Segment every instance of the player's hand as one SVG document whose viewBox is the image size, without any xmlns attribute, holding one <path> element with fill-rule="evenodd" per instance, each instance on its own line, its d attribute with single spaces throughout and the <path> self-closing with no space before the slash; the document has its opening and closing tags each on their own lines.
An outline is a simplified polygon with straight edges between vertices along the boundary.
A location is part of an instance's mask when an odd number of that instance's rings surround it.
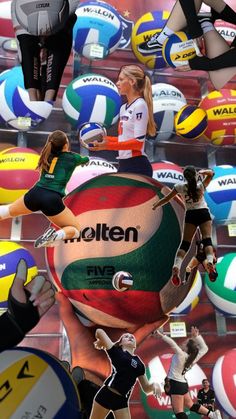
<svg viewBox="0 0 236 419">
<path fill-rule="evenodd" d="M 193 70 L 191 68 L 188 64 L 186 65 L 180 66 L 175 68 L 176 71 L 183 72 L 189 71 Z"/>
<path fill-rule="evenodd" d="M 157 383 L 153 383 L 153 393 L 154 397 L 157 397 L 155 398 L 161 397 L 162 391 L 160 385 Z"/>
<path fill-rule="evenodd" d="M 107 144 L 108 142 L 105 137 L 102 137 L 102 139 L 99 139 L 90 144 L 91 143 L 88 143 L 88 147 L 89 151 L 99 151 L 106 150 L 107 148 Z"/>
<path fill-rule="evenodd" d="M 157 337 L 162 337 L 165 335 L 158 329 L 157 329 L 152 332 L 152 336 Z"/>
<path fill-rule="evenodd" d="M 191 329 L 191 334 L 192 338 L 196 338 L 199 334 L 199 329 L 196 327 L 192 326 Z"/>
</svg>

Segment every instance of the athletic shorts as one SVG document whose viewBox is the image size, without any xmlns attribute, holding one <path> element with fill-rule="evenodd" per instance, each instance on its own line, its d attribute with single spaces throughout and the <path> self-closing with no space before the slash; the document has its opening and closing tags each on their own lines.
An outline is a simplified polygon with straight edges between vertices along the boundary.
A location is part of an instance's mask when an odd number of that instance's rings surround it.
<svg viewBox="0 0 236 419">
<path fill-rule="evenodd" d="M 187 393 L 188 393 L 189 389 L 188 388 L 188 384 L 187 382 L 185 383 L 170 379 L 170 395 L 183 395 Z"/>
<path fill-rule="evenodd" d="M 61 194 L 52 190 L 42 188 L 38 186 L 33 186 L 24 196 L 24 202 L 26 207 L 32 212 L 41 211 L 44 215 L 49 216 L 54 216 L 60 214 L 65 208 Z"/>
<path fill-rule="evenodd" d="M 211 217 L 208 209 L 206 208 L 200 208 L 202 209 L 187 210 L 186 212 L 185 219 L 185 223 L 187 223 L 195 225 L 197 227 L 204 223 L 208 221 L 211 221 Z"/>
<path fill-rule="evenodd" d="M 146 156 L 136 156 L 138 157 L 133 157 L 126 159 L 120 159 L 119 162 L 118 172 L 134 173 L 149 176 L 147 177 L 152 177 L 153 173 L 153 170 L 151 164 Z"/>
<path fill-rule="evenodd" d="M 128 402 L 127 398 L 121 395 L 115 393 L 111 390 L 110 390 L 108 386 L 103 386 L 97 393 L 94 399 L 96 402 L 105 408 L 114 411 L 126 408 L 128 407 Z"/>
</svg>

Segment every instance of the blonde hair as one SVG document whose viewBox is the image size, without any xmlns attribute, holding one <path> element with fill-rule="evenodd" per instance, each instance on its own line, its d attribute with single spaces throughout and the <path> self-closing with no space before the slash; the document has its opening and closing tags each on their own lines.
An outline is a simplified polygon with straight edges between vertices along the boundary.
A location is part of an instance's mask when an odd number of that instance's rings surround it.
<svg viewBox="0 0 236 419">
<path fill-rule="evenodd" d="M 41 171 L 41 170 L 45 170 L 46 171 L 49 169 L 51 161 L 52 161 L 53 157 L 57 156 L 59 152 L 61 152 L 64 146 L 68 141 L 68 139 L 66 135 L 63 131 L 57 130 L 55 131 L 54 131 L 48 136 L 47 141 L 41 153 L 37 168 Z"/>
<path fill-rule="evenodd" d="M 142 95 L 144 99 L 147 104 L 148 109 L 148 113 L 149 119 L 148 117 L 147 134 L 153 137 L 156 133 L 156 126 L 153 115 L 153 101 L 152 96 L 151 81 L 149 77 L 140 66 L 136 65 L 126 65 L 122 66 L 119 73 L 123 73 L 127 77 L 135 81 L 134 88 Z"/>
</svg>

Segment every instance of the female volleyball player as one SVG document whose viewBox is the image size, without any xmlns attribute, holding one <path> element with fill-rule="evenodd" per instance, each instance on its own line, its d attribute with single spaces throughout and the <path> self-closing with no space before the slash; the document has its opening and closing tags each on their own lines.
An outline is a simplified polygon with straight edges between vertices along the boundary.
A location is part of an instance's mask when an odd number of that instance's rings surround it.
<svg viewBox="0 0 236 419">
<path fill-rule="evenodd" d="M 155 210 L 159 207 L 166 204 L 178 194 L 180 194 L 185 204 L 186 210 L 184 228 L 182 242 L 176 254 L 174 264 L 172 270 L 173 275 L 172 280 L 173 284 L 177 286 L 181 284 L 181 281 L 179 277 L 180 269 L 184 258 L 190 247 L 192 240 L 198 226 L 201 232 L 201 233 L 207 260 L 207 264 L 209 271 L 214 270 L 213 263 L 214 256 L 211 237 L 212 227 L 211 217 L 204 196 L 205 188 L 208 186 L 214 175 L 214 172 L 210 169 L 204 170 L 200 170 L 197 172 L 194 166 L 186 166 L 183 173 L 186 182 L 174 185 L 174 187 L 170 193 L 153 204 L 153 210 Z M 197 181 L 199 174 L 205 175 L 203 181 Z"/>
<path fill-rule="evenodd" d="M 173 349 L 175 353 L 172 358 L 170 367 L 167 376 L 169 380 L 170 387 L 168 393 L 170 394 L 172 407 L 175 415 L 177 419 L 187 419 L 188 417 L 184 410 L 185 407 L 190 409 L 190 411 L 197 413 L 200 415 L 205 415 L 212 419 L 217 418 L 216 414 L 205 407 L 197 403 L 193 403 L 189 393 L 187 381 L 184 374 L 201 358 L 208 352 L 208 348 L 203 338 L 199 333 L 199 330 L 195 327 L 191 327 L 191 338 L 187 340 L 183 347 L 178 346 L 176 342 L 170 337 L 165 335 L 158 330 L 153 333 L 153 336 L 159 336 Z"/>
<path fill-rule="evenodd" d="M 0 206 L 0 220 L 29 214 L 33 212 L 40 211 L 48 218 L 50 222 L 62 228 L 56 232 L 54 228 L 50 228 L 41 236 L 35 242 L 35 247 L 40 247 L 52 244 L 59 240 L 75 238 L 79 236 L 80 225 L 71 210 L 64 205 L 63 200 L 66 185 L 70 178 L 76 166 L 87 163 L 90 159 L 69 151 L 70 146 L 69 141 L 65 133 L 57 129 L 49 135 L 46 143 L 41 153 L 38 165 L 41 174 L 38 182 L 23 196 L 18 199 L 12 204 Z"/>
<path fill-rule="evenodd" d="M 118 77 L 117 86 L 120 94 L 126 96 L 127 102 L 123 104 L 120 110 L 120 115 L 118 131 L 118 137 L 105 136 L 102 142 L 95 142 L 93 147 L 88 148 L 90 151 L 111 150 L 118 150 L 119 154 L 119 163 L 118 172 L 129 172 L 143 174 L 152 177 L 153 169 L 144 151 L 146 134 L 154 136 L 156 132 L 156 128 L 153 116 L 153 106 L 151 84 L 149 77 L 144 72 L 142 68 L 136 65 L 124 65 L 120 70 Z"/>
<path fill-rule="evenodd" d="M 46 36 L 36 36 L 29 33 L 22 27 L 15 14 L 13 4 L 18 0 L 13 0 L 11 7 L 11 15 L 17 41 L 18 47 L 19 60 L 21 64 L 24 77 L 24 84 L 29 94 L 30 100 L 35 101 L 41 101 L 43 100 L 52 102 L 55 101 L 63 73 L 71 52 L 73 36 L 73 27 L 77 17 L 74 12 L 79 2 L 72 0 L 71 14 L 68 18 L 63 28 L 59 31 L 53 34 Z"/>
<path fill-rule="evenodd" d="M 112 371 L 108 378 L 104 381 L 104 384 L 95 396 L 90 419 L 101 419 L 105 418 L 109 411 L 113 411 L 116 419 L 130 419 L 129 405 L 128 404 L 130 395 L 137 379 L 145 393 L 151 393 L 157 397 L 161 395 L 161 389 L 158 383 L 149 383 L 145 374 L 145 366 L 139 357 L 134 354 L 136 346 L 136 340 L 133 334 L 128 333 L 124 333 L 117 342 L 113 342 L 105 332 L 103 329 L 97 329 L 95 334 L 96 340 L 94 344 L 95 348 L 99 350 L 104 349 L 109 359 L 112 367 Z"/>
<path fill-rule="evenodd" d="M 13 282 L 9 292 L 8 301 L 8 310 L 0 318 L 0 328 L 1 334 L 0 347 L 0 351 L 13 347 L 21 341 L 30 330 L 34 328 L 40 319 L 49 309 L 55 303 L 54 292 L 51 282 L 47 280 L 42 276 L 38 275 L 34 278 L 26 285 L 24 287 L 27 277 L 27 265 L 24 259 L 21 259 L 18 264 Z"/>
</svg>

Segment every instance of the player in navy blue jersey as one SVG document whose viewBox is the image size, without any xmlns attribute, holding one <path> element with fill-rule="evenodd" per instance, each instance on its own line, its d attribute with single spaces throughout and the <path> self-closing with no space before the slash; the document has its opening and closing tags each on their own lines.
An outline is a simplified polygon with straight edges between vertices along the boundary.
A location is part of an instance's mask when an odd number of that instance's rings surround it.
<svg viewBox="0 0 236 419">
<path fill-rule="evenodd" d="M 145 373 L 145 366 L 140 358 L 134 353 L 136 348 L 136 340 L 133 334 L 128 333 L 124 333 L 116 343 L 112 341 L 103 329 L 97 329 L 95 334 L 96 340 L 94 344 L 95 348 L 99 350 L 104 349 L 109 358 L 112 369 L 111 373 L 104 383 L 102 387 L 97 393 L 94 400 L 90 419 L 101 419 L 105 418 L 109 411 L 112 411 L 117 419 L 131 419 L 129 408 L 129 399 L 137 379 L 143 390 L 147 394 L 151 393 L 157 397 L 161 395 L 161 389 L 158 383 L 149 383 Z"/>
</svg>

